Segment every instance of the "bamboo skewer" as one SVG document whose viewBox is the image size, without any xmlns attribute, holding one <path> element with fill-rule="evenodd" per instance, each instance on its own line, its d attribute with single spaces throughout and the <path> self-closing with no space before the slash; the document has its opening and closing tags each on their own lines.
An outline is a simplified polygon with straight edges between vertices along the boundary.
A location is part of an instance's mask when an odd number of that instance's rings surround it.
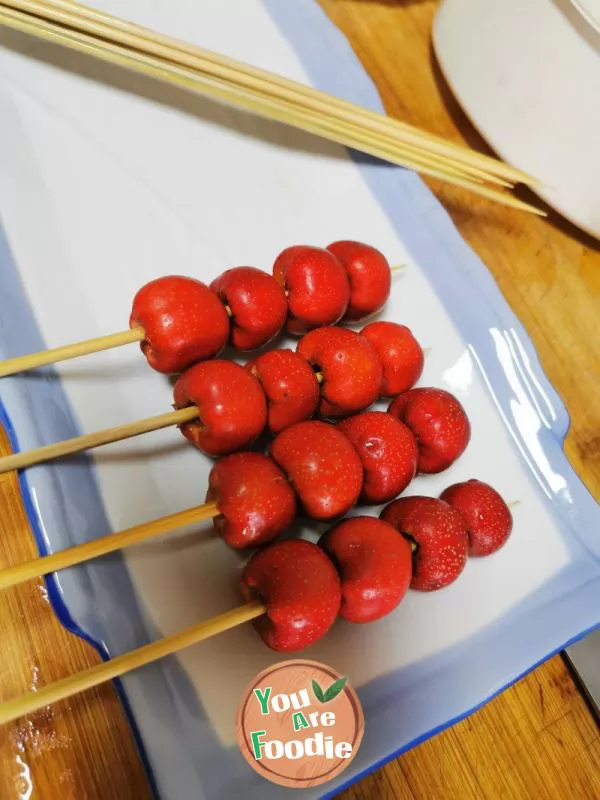
<svg viewBox="0 0 600 800">
<path fill-rule="evenodd" d="M 81 30 L 95 30 L 100 36 L 132 46 L 139 50 L 155 54 L 242 86 L 286 100 L 291 100 L 313 110 L 320 110 L 345 121 L 354 122 L 360 117 L 363 127 L 404 138 L 405 143 L 428 149 L 432 152 L 495 175 L 504 177 L 514 182 L 537 183 L 531 176 L 492 157 L 479 153 L 459 144 L 450 142 L 395 119 L 359 107 L 352 103 L 329 95 L 302 84 L 162 34 L 91 8 L 65 0 L 3 0 L 4 4 L 63 22 Z"/>
<path fill-rule="evenodd" d="M 0 362 L 0 377 L 3 377 L 35 368 L 118 347 L 129 343 L 142 341 L 145 335 L 142 327 L 136 327 L 128 330 L 67 345 L 9 359 Z"/>
<path fill-rule="evenodd" d="M 175 634 L 167 636 L 159 640 L 68 677 L 0 705 L 0 725 L 4 724 L 39 710 L 51 704 L 73 696 L 88 689 L 119 677 L 140 667 L 144 666 L 260 616 L 266 612 L 266 608 L 262 601 L 255 600 L 203 622 L 191 626 Z"/>
<path fill-rule="evenodd" d="M 90 434 L 86 434 L 31 450 L 6 456 L 0 458 L 0 474 L 24 468 L 114 442 L 130 438 L 152 431 L 175 425 L 180 425 L 198 418 L 198 409 L 193 406 L 166 413 Z"/>
<path fill-rule="evenodd" d="M 132 342 L 143 341 L 145 333 L 142 327 L 137 326 L 126 331 L 120 332 L 30 354 L 15 357 L 0 361 L 0 377 L 5 377 L 46 365 L 57 363 L 78 357 L 118 347 Z M 405 269 L 405 264 L 390 266 L 390 272 L 394 274 Z M 232 315 L 230 308 L 225 306 L 228 316 Z"/>
<path fill-rule="evenodd" d="M 365 132 L 352 133 L 348 126 L 340 127 L 332 120 L 323 115 L 321 119 L 304 111 L 293 110 L 260 95 L 248 93 L 192 71 L 176 67 L 168 63 L 94 38 L 8 8 L 0 1 L 0 24 L 4 24 L 43 39 L 54 42 L 153 77 L 243 108 L 265 118 L 288 124 L 343 145 L 440 179 L 510 207 L 544 216 L 545 212 L 512 196 L 478 184 L 454 172 L 448 172 L 450 168 L 432 167 L 425 159 L 401 155 L 401 144 L 393 150 L 368 136 Z"/>
<path fill-rule="evenodd" d="M 144 523 L 46 556 L 36 558 L 0 571 L 0 590 L 21 584 L 29 580 L 47 575 L 53 572 L 74 566 L 96 558 L 101 557 L 136 544 L 151 540 L 165 533 L 174 531 L 187 525 L 216 517 L 220 512 L 216 503 L 211 502 Z"/>
<path fill-rule="evenodd" d="M 173 532 L 190 524 L 214 518 L 221 514 L 217 502 L 210 502 L 178 512 L 105 536 L 69 548 L 49 555 L 40 557 L 0 570 L 0 590 L 12 587 L 33 579 L 45 576 L 53 572 L 72 567 L 134 545 L 149 541 L 166 533 Z M 519 505 L 521 501 L 515 500 L 506 504 L 511 509 Z"/>
</svg>

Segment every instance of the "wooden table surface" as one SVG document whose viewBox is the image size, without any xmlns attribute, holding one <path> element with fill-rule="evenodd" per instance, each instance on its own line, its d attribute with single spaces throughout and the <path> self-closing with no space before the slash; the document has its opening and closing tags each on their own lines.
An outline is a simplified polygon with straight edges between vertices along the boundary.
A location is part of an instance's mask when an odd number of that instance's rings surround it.
<svg viewBox="0 0 600 800">
<path fill-rule="evenodd" d="M 468 719 L 386 766 L 343 794 L 344 800 L 371 798 L 411 800 L 453 798 L 537 798 L 600 799 L 600 738 L 598 729 L 561 658 L 554 658 Z M 548 375 L 566 403 L 573 422 L 566 449 L 570 461 L 595 496 L 600 497 L 600 325 L 600 246 L 553 215 L 546 221 L 475 199 L 464 191 L 431 183 L 464 237 L 485 262 L 532 337 Z M 150 792 L 125 719 L 112 687 L 107 685 L 0 731 L 0 797 L 4 800 L 27 798 L 47 800 L 145 800 Z M 483 150 L 485 146 L 452 99 L 436 67 L 429 40 L 436 0 L 321 0 L 323 7 L 348 38 L 377 85 L 389 113 Z M 42 583 L 36 582 L 3 593 L 0 607 L 1 655 L 0 702 L 97 662 L 97 655 L 83 642 L 67 633 L 54 617 Z M 35 549 L 14 474 L 0 477 L 0 567 L 33 558 Z M 6 438 L 0 433 L 0 452 L 7 451 Z"/>
</svg>

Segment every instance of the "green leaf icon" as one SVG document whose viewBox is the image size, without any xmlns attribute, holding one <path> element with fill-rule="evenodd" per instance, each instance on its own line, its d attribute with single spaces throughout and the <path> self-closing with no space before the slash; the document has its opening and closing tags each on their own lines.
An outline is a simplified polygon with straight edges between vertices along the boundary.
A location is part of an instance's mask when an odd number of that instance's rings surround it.
<svg viewBox="0 0 600 800">
<path fill-rule="evenodd" d="M 314 693 L 316 697 L 321 703 L 325 703 L 324 693 L 317 681 L 314 678 L 312 681 L 312 688 Z"/>
<path fill-rule="evenodd" d="M 328 702 L 334 699 L 343 689 L 347 681 L 347 677 L 343 677 L 335 681 L 324 693 L 324 700 L 321 702 Z"/>
</svg>

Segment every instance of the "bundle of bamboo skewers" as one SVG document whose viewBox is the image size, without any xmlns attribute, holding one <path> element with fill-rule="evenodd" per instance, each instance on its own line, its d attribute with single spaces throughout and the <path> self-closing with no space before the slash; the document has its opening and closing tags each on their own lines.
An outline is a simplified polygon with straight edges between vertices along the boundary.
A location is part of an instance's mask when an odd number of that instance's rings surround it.
<svg viewBox="0 0 600 800">
<path fill-rule="evenodd" d="M 286 124 L 353 149 L 464 188 L 501 204 L 543 216 L 543 211 L 487 184 L 511 188 L 517 183 L 533 185 L 537 183 L 531 176 L 496 159 L 423 131 L 408 124 L 365 109 L 293 81 L 125 21 L 68 0 L 0 0 L 0 24 L 152 77 L 175 86 L 198 93 L 269 119 Z"/>
</svg>

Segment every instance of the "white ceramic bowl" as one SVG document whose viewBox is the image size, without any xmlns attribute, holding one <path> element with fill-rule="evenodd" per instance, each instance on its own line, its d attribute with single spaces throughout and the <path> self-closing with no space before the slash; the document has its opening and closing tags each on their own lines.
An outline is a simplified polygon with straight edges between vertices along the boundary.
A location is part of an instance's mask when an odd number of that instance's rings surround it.
<svg viewBox="0 0 600 800">
<path fill-rule="evenodd" d="M 445 0 L 438 11 L 433 34 L 435 51 L 444 75 L 463 108 L 485 138 L 502 157 L 544 181 L 537 193 L 564 216 L 595 237 L 600 239 L 600 0 Z"/>
</svg>

